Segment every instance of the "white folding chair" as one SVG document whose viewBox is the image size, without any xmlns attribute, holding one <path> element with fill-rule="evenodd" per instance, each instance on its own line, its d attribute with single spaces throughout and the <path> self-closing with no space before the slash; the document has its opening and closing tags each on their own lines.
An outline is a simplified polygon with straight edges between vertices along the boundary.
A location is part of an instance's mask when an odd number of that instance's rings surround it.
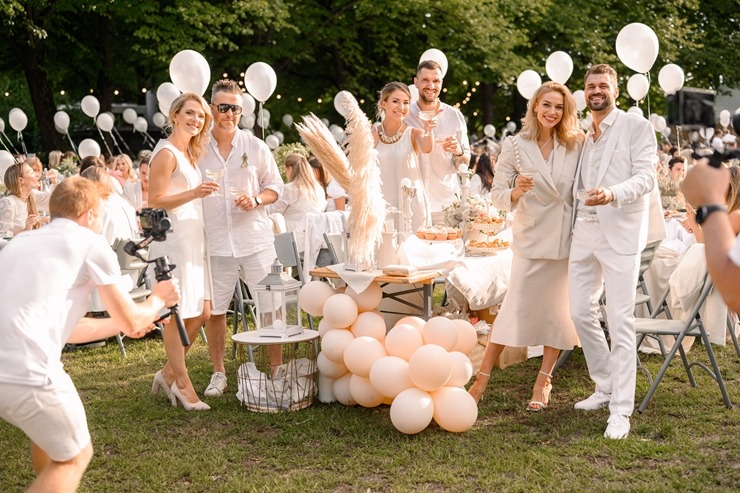
<svg viewBox="0 0 740 493">
<path fill-rule="evenodd" d="M 332 258 L 333 263 L 337 264 L 345 262 L 346 258 L 346 250 L 345 252 L 346 243 L 344 240 L 344 233 L 324 233 L 323 235 L 326 246 Z"/>
<path fill-rule="evenodd" d="M 302 286 L 306 283 L 303 272 L 302 265 L 296 242 L 295 235 L 292 231 L 275 236 L 274 244 L 277 257 L 280 262 L 284 267 L 293 269 L 293 276 L 298 278 Z M 310 314 L 306 314 L 308 319 L 309 327 L 312 331 L 314 328 L 313 320 Z"/>
<path fill-rule="evenodd" d="M 684 314 L 684 320 L 664 319 L 655 318 L 668 306 L 666 300 L 669 294 L 670 288 L 665 290 L 656 308 L 649 318 L 636 318 L 635 323 L 635 330 L 638 337 L 637 346 L 641 344 L 644 338 L 649 335 L 657 337 L 666 335 L 675 337 L 674 342 L 655 378 L 650 380 L 650 387 L 638 409 L 639 412 L 643 412 L 664 376 L 677 352 L 680 356 L 692 387 L 697 387 L 691 367 L 697 366 L 705 370 L 719 386 L 726 407 L 731 409 L 732 405 L 706 330 L 700 314 L 700 310 L 713 286 L 708 274 L 705 274 L 699 296 L 691 309 Z M 695 337 L 700 338 L 706 352 L 711 368 L 701 362 L 689 362 L 682 343 L 686 337 Z M 638 368 L 647 371 L 641 364 L 638 355 Z"/>
</svg>

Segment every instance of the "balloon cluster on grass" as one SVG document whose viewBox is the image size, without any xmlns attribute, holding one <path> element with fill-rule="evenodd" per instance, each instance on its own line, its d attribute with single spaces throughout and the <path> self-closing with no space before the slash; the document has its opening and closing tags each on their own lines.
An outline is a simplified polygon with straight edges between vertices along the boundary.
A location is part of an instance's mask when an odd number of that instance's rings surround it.
<svg viewBox="0 0 740 493">
<path fill-rule="evenodd" d="M 401 319 L 388 332 L 384 319 L 377 309 L 383 296 L 378 283 L 373 283 L 359 295 L 349 287 L 342 293 L 338 293 L 322 281 L 312 281 L 303 286 L 300 292 L 301 309 L 314 316 L 323 316 L 318 328 L 321 339 L 321 350 L 317 359 L 319 371 L 319 399 L 325 402 L 337 401 L 345 405 L 360 405 L 368 408 L 390 403 L 390 418 L 396 429 L 409 435 L 423 431 L 434 420 L 443 429 L 453 432 L 464 432 L 476 422 L 478 410 L 474 400 L 463 388 L 472 376 L 473 366 L 468 356 L 477 343 L 477 333 L 468 321 L 434 317 L 426 322 L 418 317 L 408 316 Z"/>
</svg>

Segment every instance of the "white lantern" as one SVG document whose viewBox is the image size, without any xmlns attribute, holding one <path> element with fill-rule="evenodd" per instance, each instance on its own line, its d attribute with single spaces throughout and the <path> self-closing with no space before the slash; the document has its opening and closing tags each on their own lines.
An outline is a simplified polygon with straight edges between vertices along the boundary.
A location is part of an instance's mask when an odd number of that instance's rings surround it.
<svg viewBox="0 0 740 493">
<path fill-rule="evenodd" d="M 286 339 L 303 332 L 301 310 L 299 305 L 298 296 L 301 286 L 300 281 L 292 278 L 283 270 L 283 266 L 277 258 L 271 268 L 271 272 L 260 283 L 255 286 L 256 324 L 257 329 L 255 333 L 259 336 Z"/>
</svg>

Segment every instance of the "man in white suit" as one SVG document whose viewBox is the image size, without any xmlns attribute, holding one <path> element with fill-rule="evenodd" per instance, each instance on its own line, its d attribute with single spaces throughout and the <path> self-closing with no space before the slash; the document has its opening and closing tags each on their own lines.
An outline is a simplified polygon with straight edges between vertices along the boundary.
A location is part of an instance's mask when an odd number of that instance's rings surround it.
<svg viewBox="0 0 740 493">
<path fill-rule="evenodd" d="M 582 153 L 576 177 L 577 202 L 575 223 L 569 262 L 569 287 L 570 311 L 582 345 L 590 375 L 596 385 L 595 393 L 575 405 L 576 409 L 593 410 L 609 406 L 610 416 L 604 437 L 614 439 L 625 439 L 629 433 L 634 403 L 636 368 L 636 341 L 634 329 L 634 306 L 641 250 L 645 247 L 648 234 L 649 194 L 655 183 L 654 158 L 657 146 L 653 128 L 645 118 L 616 109 L 615 100 L 619 94 L 616 70 L 604 64 L 591 67 L 585 74 L 585 97 L 593 119 Z M 598 321 L 598 302 L 603 285 L 606 291 L 607 317 L 611 342 L 610 348 Z M 584 188 L 588 198 L 581 193 Z"/>
</svg>

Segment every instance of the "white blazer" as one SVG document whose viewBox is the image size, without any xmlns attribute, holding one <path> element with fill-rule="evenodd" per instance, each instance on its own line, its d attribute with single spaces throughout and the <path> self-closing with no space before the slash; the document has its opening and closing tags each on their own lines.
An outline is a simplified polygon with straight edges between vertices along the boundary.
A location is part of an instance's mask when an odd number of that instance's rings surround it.
<svg viewBox="0 0 740 493">
<path fill-rule="evenodd" d="M 614 251 L 621 255 L 637 254 L 645 247 L 648 234 L 649 193 L 656 185 L 656 171 L 654 162 L 657 146 L 654 130 L 648 120 L 641 116 L 615 109 L 604 119 L 610 126 L 600 138 L 607 138 L 597 173 L 596 187 L 608 187 L 614 195 L 615 200 L 608 205 L 594 207 L 609 244 Z M 583 159 L 583 154 L 579 160 L 576 176 L 580 178 Z"/>
<path fill-rule="evenodd" d="M 516 210 L 513 227 L 513 238 L 512 249 L 518 256 L 533 259 L 563 259 L 569 256 L 574 198 L 572 191 L 581 147 L 579 143 L 570 152 L 565 146 L 555 141 L 552 171 L 542 156 L 536 142 L 524 139 L 517 135 L 505 140 L 495 167 L 494 178 L 490 195 L 495 207 L 504 210 Z M 510 139 L 515 139 L 519 150 L 520 159 L 525 167 L 535 166 L 539 172 L 534 178 L 536 195 L 523 195 L 516 204 L 511 204 L 511 194 L 518 172 L 512 143 Z"/>
</svg>

